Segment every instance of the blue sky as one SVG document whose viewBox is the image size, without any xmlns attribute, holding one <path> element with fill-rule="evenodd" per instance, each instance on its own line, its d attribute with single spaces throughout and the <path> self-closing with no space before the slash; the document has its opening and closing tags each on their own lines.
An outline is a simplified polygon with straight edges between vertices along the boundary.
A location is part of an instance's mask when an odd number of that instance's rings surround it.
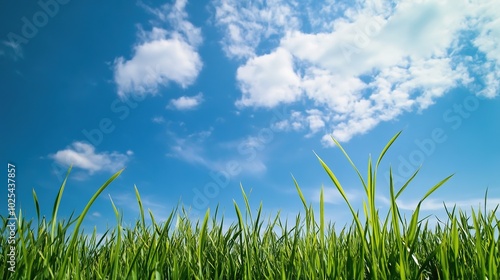
<svg viewBox="0 0 500 280">
<path fill-rule="evenodd" d="M 482 205 L 485 192 L 489 188 L 490 208 L 500 203 L 500 187 L 497 174 L 500 167 L 500 103 L 499 99 L 500 59 L 500 10 L 493 0 L 473 1 L 357 1 L 355 5 L 348 1 L 244 1 L 230 0 L 204 1 L 107 1 L 96 4 L 73 0 L 43 0 L 29 3 L 2 1 L 0 32 L 0 80 L 3 98 L 1 105 L 1 156 L 3 164 L 14 163 L 17 168 L 17 203 L 29 217 L 35 217 L 31 189 L 36 191 L 44 214 L 49 216 L 54 199 L 69 165 L 73 167 L 61 204 L 61 215 L 66 218 L 73 210 L 79 213 L 98 187 L 115 172 L 125 167 L 125 171 L 97 200 L 85 222 L 86 227 L 96 226 L 101 230 L 115 223 L 110 196 L 123 213 L 125 221 L 130 222 L 139 216 L 133 185 L 139 189 L 145 207 L 162 221 L 179 202 L 190 209 L 195 218 L 219 204 L 228 220 L 234 220 L 233 199 L 242 204 L 240 182 L 245 189 L 255 210 L 261 200 L 267 216 L 281 211 L 283 217 L 293 218 L 302 208 L 292 180 L 293 173 L 308 200 L 317 208 L 320 188 L 324 186 L 328 219 L 341 225 L 350 222 L 349 212 L 314 155 L 313 150 L 336 172 L 354 206 L 360 209 L 364 198 L 363 189 L 349 163 L 331 141 L 331 134 L 340 141 L 364 174 L 369 153 L 375 157 L 395 133 L 404 130 L 380 166 L 377 195 L 380 209 L 387 209 L 389 165 L 393 168 L 397 188 L 403 183 L 415 169 L 422 165 L 420 174 L 398 201 L 402 209 L 410 211 L 429 188 L 450 174 L 456 175 L 422 206 L 425 215 L 443 215 L 442 203 L 459 206 L 465 210 Z"/>
</svg>

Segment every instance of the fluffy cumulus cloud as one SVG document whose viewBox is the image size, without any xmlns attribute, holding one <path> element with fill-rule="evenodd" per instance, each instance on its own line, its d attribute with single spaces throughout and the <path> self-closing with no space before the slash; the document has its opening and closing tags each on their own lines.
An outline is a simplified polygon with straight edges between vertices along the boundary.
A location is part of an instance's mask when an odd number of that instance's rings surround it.
<svg viewBox="0 0 500 280">
<path fill-rule="evenodd" d="M 123 97 L 129 94 L 136 94 L 140 95 L 157 93 L 159 87 L 166 85 L 171 82 L 175 83 L 182 87 L 187 87 L 195 81 L 201 69 L 203 64 L 197 50 L 202 41 L 201 30 L 186 20 L 187 16 L 185 9 L 187 0 L 178 0 L 172 5 L 166 5 L 159 9 L 148 9 L 160 19 L 160 26 L 154 26 L 151 31 L 141 30 L 139 43 L 134 47 L 133 56 L 129 59 L 122 57 L 116 58 L 114 62 L 114 80 L 117 86 L 118 94 Z M 167 23 L 171 26 L 170 30 L 164 29 L 161 25 Z"/>
<path fill-rule="evenodd" d="M 291 55 L 285 50 L 280 48 L 273 53 L 250 59 L 246 64 L 238 69 L 237 78 L 240 83 L 240 87 L 243 93 L 243 97 L 237 103 L 237 105 L 244 106 L 256 106 L 273 107 L 281 103 L 289 103 L 295 101 L 300 96 L 301 92 L 299 87 L 300 83 L 300 77 L 293 71 L 293 63 Z"/>
<path fill-rule="evenodd" d="M 72 165 L 73 167 L 82 169 L 87 171 L 91 174 L 101 171 L 115 172 L 125 167 L 125 165 L 133 154 L 133 152 L 129 150 L 124 154 L 116 152 L 104 152 L 98 153 L 93 145 L 83 142 L 77 142 L 79 141 L 73 143 L 65 149 L 58 151 L 54 154 L 50 155 L 51 158 L 59 164 L 66 166 Z"/>
<path fill-rule="evenodd" d="M 275 107 L 281 104 L 302 101 L 313 105 L 274 125 L 277 129 L 290 130 L 306 130 L 306 136 L 323 133 L 322 141 L 326 145 L 334 145 L 329 136 L 333 134 L 338 140 L 345 142 L 376 127 L 381 122 L 392 120 L 406 112 L 421 111 L 432 105 L 443 95 L 458 87 L 465 87 L 475 94 L 490 98 L 497 96 L 499 92 L 500 64 L 500 21 L 498 17 L 500 10 L 494 1 L 406 0 L 396 4 L 386 1 L 363 1 L 354 6 L 341 2 L 327 1 L 320 5 L 284 4 L 278 0 L 263 4 L 258 1 L 244 7 L 227 0 L 219 2 L 217 19 L 220 26 L 225 27 L 226 34 L 222 42 L 230 59 L 238 55 L 229 48 L 245 49 L 245 59 L 239 67 L 236 75 L 242 95 L 236 104 L 241 107 Z M 253 18 L 248 16 L 249 9 L 273 14 L 277 7 L 286 7 L 287 12 L 282 14 L 290 23 L 259 17 Z M 268 37 L 269 29 L 273 30 L 278 42 L 274 48 L 259 54 L 259 39 Z M 235 28 L 236 19 L 244 18 Z M 269 19 L 268 25 L 261 23 L 265 19 Z M 243 33 L 249 36 L 235 36 Z"/>
<path fill-rule="evenodd" d="M 176 99 L 172 99 L 167 107 L 167 108 L 172 109 L 184 111 L 182 110 L 191 110 L 197 108 L 203 101 L 203 95 L 204 94 L 200 93 L 196 95 L 191 97 L 189 96 L 182 96 Z"/>
</svg>

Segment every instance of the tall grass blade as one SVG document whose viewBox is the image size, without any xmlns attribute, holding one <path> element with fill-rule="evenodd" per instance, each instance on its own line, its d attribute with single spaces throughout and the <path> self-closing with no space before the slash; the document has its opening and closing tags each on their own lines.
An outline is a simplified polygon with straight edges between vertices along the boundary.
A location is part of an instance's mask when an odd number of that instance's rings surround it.
<svg viewBox="0 0 500 280">
<path fill-rule="evenodd" d="M 203 277 L 203 275 L 202 254 L 204 249 L 206 237 L 207 237 L 207 228 L 208 222 L 210 215 L 210 209 L 207 209 L 202 225 L 200 232 L 197 255 L 198 255 L 199 276 L 199 277 Z"/>
<path fill-rule="evenodd" d="M 80 227 L 84 219 L 90 208 L 99 195 L 123 172 L 123 169 L 117 172 L 106 181 L 96 192 L 91 198 L 77 219 L 76 224 L 69 242 L 68 249 L 65 255 L 71 254 L 74 249 L 76 243 L 80 232 Z M 65 257 L 65 260 L 63 261 L 61 271 L 64 273 L 59 274 L 58 279 L 66 278 L 67 277 L 66 273 L 66 269 L 69 259 L 68 257 Z"/>
<path fill-rule="evenodd" d="M 378 168 L 379 165 L 384 156 L 388 150 L 399 136 L 402 132 L 403 131 L 400 131 L 393 136 L 383 149 L 379 156 L 379 157 L 376 164 L 376 168 Z"/>
<path fill-rule="evenodd" d="M 73 166 L 70 166 L 64 179 L 60 187 L 54 203 L 51 222 L 52 223 L 51 228 L 51 238 L 52 242 L 54 241 L 55 237 L 55 231 L 57 223 L 57 216 L 59 207 L 67 180 L 71 171 L 72 167 Z"/>
<path fill-rule="evenodd" d="M 33 188 L 32 191 L 35 207 L 37 215 L 37 220 L 39 223 L 40 219 L 40 209 L 37 196 L 35 191 Z"/>
<path fill-rule="evenodd" d="M 321 246 L 324 246 L 325 232 L 325 225 L 324 206 L 324 188 L 322 187 L 320 191 L 320 236 Z"/>
<path fill-rule="evenodd" d="M 342 146 L 332 135 L 331 138 L 336 145 L 340 149 L 351 165 L 357 174 L 359 179 L 362 183 L 363 186 L 365 190 L 366 193 L 367 191 L 367 185 L 360 172 L 356 166 Z M 316 152 L 315 155 L 317 156 Z"/>
<path fill-rule="evenodd" d="M 335 175 L 319 156 L 316 153 L 316 156 L 320 162 L 320 163 L 340 193 L 349 208 L 352 215 L 356 223 L 358 232 L 359 232 L 360 236 L 363 236 L 363 227 L 358 216 L 354 210 L 351 204 L 348 199 L 346 194 L 343 188 Z M 366 246 L 365 242 L 363 244 Z"/>
</svg>

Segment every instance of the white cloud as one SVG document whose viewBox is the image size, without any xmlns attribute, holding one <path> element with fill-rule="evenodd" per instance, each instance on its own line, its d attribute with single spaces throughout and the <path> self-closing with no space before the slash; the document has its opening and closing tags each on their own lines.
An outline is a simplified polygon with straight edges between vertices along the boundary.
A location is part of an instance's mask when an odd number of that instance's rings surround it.
<svg viewBox="0 0 500 280">
<path fill-rule="evenodd" d="M 243 95 L 241 99 L 235 103 L 239 106 L 254 106 L 273 107 L 281 103 L 289 103 L 297 100 L 301 93 L 300 87 L 300 77 L 294 72 L 293 65 L 293 58 L 286 50 L 279 48 L 273 53 L 250 59 L 245 65 L 238 68 L 237 76 Z"/>
<path fill-rule="evenodd" d="M 281 131 L 285 131 L 289 130 L 290 126 L 290 122 L 287 120 L 282 120 L 272 124 L 271 128 L 274 130 Z"/>
<path fill-rule="evenodd" d="M 187 5 L 188 0 L 177 0 L 171 9 L 171 13 L 165 12 L 162 14 L 167 15 L 167 19 L 176 31 L 184 35 L 186 41 L 191 45 L 196 47 L 200 45 L 202 41 L 201 29 L 196 27 L 186 19 L 188 15 L 185 10 L 185 6 Z M 163 6 L 163 9 L 168 11 L 170 6 L 168 4 Z"/>
<path fill-rule="evenodd" d="M 176 82 L 184 88 L 193 83 L 199 72 L 202 64 L 199 56 L 190 45 L 183 41 L 178 39 L 160 39 L 142 44 L 136 47 L 134 57 L 127 61 L 122 57 L 115 59 L 115 81 L 118 86 L 118 92 L 121 97 L 131 93 L 143 95 L 147 93 L 154 94 L 158 91 L 159 86 L 168 84 L 171 81 Z"/>
<path fill-rule="evenodd" d="M 169 154 L 166 156 L 174 157 L 182 160 L 191 164 L 200 165 L 206 167 L 210 169 L 214 167 L 211 165 L 209 160 L 203 157 L 202 154 L 204 150 L 199 144 L 187 142 L 185 139 L 176 139 L 176 144 L 171 146 Z"/>
<path fill-rule="evenodd" d="M 498 96 L 500 90 L 500 86 L 498 82 L 500 79 L 500 54 L 499 50 L 500 46 L 500 20 L 498 16 L 500 13 L 500 6 L 494 1 L 477 1 L 478 3 L 474 10 L 476 17 L 474 21 L 472 21 L 471 25 L 474 29 L 479 31 L 479 35 L 473 40 L 473 45 L 479 49 L 486 57 L 486 62 L 475 70 L 481 75 L 481 74 L 485 76 L 485 86 L 479 93 L 484 96 L 491 98 Z"/>
<path fill-rule="evenodd" d="M 169 30 L 156 26 L 149 32 L 141 30 L 140 35 L 141 40 L 134 48 L 134 53 L 132 58 L 128 60 L 123 57 L 116 58 L 114 62 L 114 80 L 117 86 L 118 94 L 123 97 L 129 94 L 156 94 L 159 88 L 173 82 L 184 88 L 194 83 L 203 65 L 200 56 L 195 49 L 202 43 L 201 31 L 186 20 L 187 15 L 184 9 L 186 4 L 186 0 L 177 0 L 173 6 L 166 5 L 159 9 L 150 9 L 162 20 L 168 22 L 174 29 Z"/>
<path fill-rule="evenodd" d="M 50 156 L 53 159 L 59 164 L 67 166 L 73 165 L 73 167 L 82 169 L 87 171 L 91 174 L 101 171 L 115 172 L 123 168 L 128 161 L 133 152 L 129 150 L 124 154 L 116 152 L 106 152 L 96 153 L 95 147 L 93 145 L 83 142 L 77 142 L 72 143 L 67 149 L 61 150 Z"/>
<path fill-rule="evenodd" d="M 307 122 L 308 120 L 310 130 L 313 134 L 317 132 L 321 129 L 325 127 L 325 123 L 322 118 L 322 115 L 320 111 L 315 109 L 313 113 L 307 117 Z"/>
<path fill-rule="evenodd" d="M 209 129 L 194 133 L 188 135 L 188 138 L 193 139 L 198 142 L 202 142 L 209 138 L 212 134 L 215 128 L 211 127 Z"/>
<path fill-rule="evenodd" d="M 291 28 L 298 28 L 300 24 L 294 8 L 297 4 L 290 1 L 281 0 L 259 1 L 219 0 L 215 1 L 215 16 L 216 24 L 224 28 L 225 32 L 222 42 L 223 48 L 227 56 L 233 58 L 248 58 L 255 55 L 255 51 L 263 39 L 269 39 L 273 36 L 281 36 L 285 32 Z"/>
<path fill-rule="evenodd" d="M 156 117 L 154 117 L 152 118 L 152 122 L 159 124 L 164 123 L 165 121 L 164 117 L 160 116 Z"/>
<path fill-rule="evenodd" d="M 307 15 L 319 15 L 316 19 L 309 19 L 310 30 L 300 30 L 301 22 L 279 25 L 281 31 L 274 34 L 281 37 L 276 47 L 261 55 L 256 54 L 257 43 L 248 45 L 248 60 L 238 68 L 237 77 L 242 95 L 236 104 L 241 107 L 259 107 L 272 108 L 284 103 L 303 102 L 314 106 L 308 108 L 322 113 L 311 114 L 304 109 L 300 115 L 272 125 L 280 130 L 290 130 L 294 122 L 297 128 L 308 128 L 305 136 L 309 137 L 321 131 L 326 131 L 321 141 L 328 146 L 333 145 L 329 135 L 333 134 L 341 142 L 349 141 L 353 136 L 364 134 L 383 122 L 392 120 L 406 112 L 419 111 L 426 109 L 447 93 L 458 87 L 467 87 L 476 94 L 492 98 L 498 95 L 500 74 L 499 60 L 500 32 L 499 8 L 490 1 L 416 1 L 408 0 L 393 4 L 383 1 L 372 1 L 360 2 L 358 7 L 345 7 L 341 4 L 336 8 L 330 3 L 310 7 L 301 12 Z M 225 17 L 218 17 L 219 23 L 227 28 L 225 43 L 232 42 L 239 47 L 236 33 L 231 33 L 232 24 L 237 19 L 247 17 L 248 9 L 223 1 L 220 9 L 225 10 Z M 253 32 L 251 38 L 266 38 L 265 30 L 247 22 Z M 298 19 L 300 5 L 292 4 L 287 7 L 293 10 L 286 14 Z M 464 52 L 468 48 L 477 49 L 480 57 L 471 57 Z M 337 16 L 327 23 L 325 10 Z M 259 10 L 266 11 L 267 6 L 263 5 Z M 272 27 L 274 22 L 267 22 Z"/>
<path fill-rule="evenodd" d="M 176 99 L 172 99 L 167 107 L 172 109 L 181 110 L 191 110 L 197 108 L 203 101 L 203 95 L 204 94 L 200 93 L 195 96 L 190 97 L 186 96 L 183 96 Z"/>
<path fill-rule="evenodd" d="M 271 124 L 271 128 L 274 130 L 281 131 L 300 131 L 307 127 L 306 117 L 303 116 L 302 112 L 292 110 L 290 113 L 290 117 L 289 119 L 285 119 Z"/>
</svg>

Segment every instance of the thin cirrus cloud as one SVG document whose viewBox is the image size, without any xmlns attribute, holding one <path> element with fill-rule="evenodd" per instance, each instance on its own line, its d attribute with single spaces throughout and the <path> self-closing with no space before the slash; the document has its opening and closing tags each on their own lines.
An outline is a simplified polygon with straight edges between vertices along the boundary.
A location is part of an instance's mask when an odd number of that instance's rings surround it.
<svg viewBox="0 0 500 280">
<path fill-rule="evenodd" d="M 456 88 L 465 87 L 478 96 L 492 98 L 498 95 L 500 72 L 498 49 L 500 41 L 500 26 L 497 16 L 500 12 L 500 8 L 491 1 L 404 1 L 394 6 L 378 0 L 355 7 L 340 6 L 334 10 L 329 4 L 304 8 L 299 4 L 292 5 L 279 0 L 261 4 L 253 2 L 245 5 L 229 0 L 221 0 L 216 3 L 216 22 L 226 33 L 221 43 L 229 58 L 247 59 L 237 69 L 237 79 L 242 94 L 236 105 L 242 107 L 257 107 L 272 108 L 301 101 L 308 101 L 314 105 L 297 113 L 286 122 L 282 121 L 274 126 L 287 131 L 301 126 L 309 137 L 321 132 L 323 145 L 332 146 L 331 134 L 341 141 L 346 142 L 356 135 L 364 134 L 382 122 L 389 121 L 403 114 L 426 109 L 447 93 Z M 265 44 L 259 48 L 261 40 L 276 36 L 274 47 Z M 463 49 L 476 49 L 480 56 L 470 56 Z M 337 18 L 327 18 L 322 11 L 331 10 Z M 306 22 L 311 30 L 300 30 Z M 256 17 L 249 17 L 251 11 Z M 313 19 L 307 15 L 317 15 Z"/>
<path fill-rule="evenodd" d="M 444 205 L 449 208 L 453 208 L 455 206 L 458 208 L 466 210 L 468 209 L 480 207 L 485 207 L 485 200 L 480 198 L 473 198 L 466 200 L 449 201 L 431 198 L 428 198 L 422 202 L 421 206 L 421 210 L 425 211 L 429 211 L 442 210 Z M 415 210 L 418 204 L 418 201 L 405 201 L 398 199 L 397 203 L 399 208 L 405 210 Z M 488 198 L 486 208 L 489 210 L 493 210 L 496 206 L 500 204 L 500 199 L 496 198 Z"/>
<path fill-rule="evenodd" d="M 12 59 L 16 60 L 19 58 L 23 59 L 22 58 L 24 57 L 23 50 L 22 46 L 18 43 L 17 43 L 10 41 L 2 41 L 2 43 L 0 46 L 2 45 L 6 47 L 7 47 L 6 50 L 0 48 L 0 56 L 9 54 Z"/>
<path fill-rule="evenodd" d="M 185 137 L 180 137 L 172 132 L 168 133 L 172 143 L 169 146 L 169 150 L 167 157 L 179 159 L 189 164 L 200 166 L 214 172 L 226 172 L 228 165 L 237 166 L 233 169 L 238 170 L 236 176 L 241 173 L 242 174 L 260 175 L 266 172 L 267 168 L 265 164 L 265 160 L 261 154 L 256 152 L 262 150 L 264 144 L 254 137 L 250 136 L 237 140 L 217 144 L 208 148 L 210 144 L 208 140 L 213 132 L 213 127 L 212 129 L 191 134 Z M 216 153 L 212 154 L 208 152 L 216 150 Z"/>
<path fill-rule="evenodd" d="M 151 121 L 154 123 L 160 124 L 165 123 L 165 118 L 161 116 L 156 116 L 158 117 L 153 117 Z"/>
<path fill-rule="evenodd" d="M 191 96 L 182 96 L 176 99 L 172 99 L 168 105 L 167 108 L 181 111 L 190 110 L 196 109 L 204 101 L 202 92 L 198 94 L 190 97 Z"/>
<path fill-rule="evenodd" d="M 334 187 L 325 187 L 327 188 L 323 188 L 323 199 L 325 203 L 330 204 L 338 204 L 345 203 L 344 199 L 337 189 Z M 311 200 L 315 202 L 320 202 L 320 197 L 321 189 L 313 189 L 310 196 Z M 349 201 L 349 202 L 353 202 L 355 200 L 359 199 L 359 194 L 355 191 L 345 191 L 347 197 Z"/>
<path fill-rule="evenodd" d="M 192 84 L 196 79 L 203 66 L 202 61 L 197 51 L 198 46 L 202 43 L 201 30 L 186 20 L 187 16 L 185 9 L 187 1 L 183 0 L 178 0 L 172 5 L 167 4 L 158 9 L 147 8 L 162 22 L 148 31 L 141 30 L 139 43 L 134 48 L 134 53 L 132 58 L 128 60 L 123 57 L 116 58 L 114 62 L 114 80 L 116 84 L 119 96 L 124 97 L 130 94 L 144 95 L 148 94 L 155 95 L 161 87 L 173 82 L 184 88 Z M 160 26 L 167 22 L 173 29 L 167 30 Z"/>
<path fill-rule="evenodd" d="M 115 152 L 97 152 L 93 145 L 83 142 L 76 141 L 65 149 L 57 151 L 56 153 L 49 156 L 51 158 L 57 163 L 61 165 L 68 166 L 72 165 L 73 167 L 85 170 L 91 174 L 102 171 L 115 172 L 125 167 L 125 165 L 133 154 L 133 152 L 129 150 L 124 154 L 114 151 Z"/>
</svg>

